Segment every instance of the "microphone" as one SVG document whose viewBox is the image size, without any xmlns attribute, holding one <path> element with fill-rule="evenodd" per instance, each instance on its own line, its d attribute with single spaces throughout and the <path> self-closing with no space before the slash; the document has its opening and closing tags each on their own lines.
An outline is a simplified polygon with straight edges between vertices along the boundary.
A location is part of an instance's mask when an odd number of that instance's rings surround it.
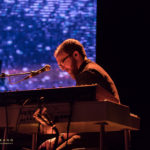
<svg viewBox="0 0 150 150">
<path fill-rule="evenodd" d="M 34 76 L 35 76 L 41 73 L 46 71 L 50 71 L 51 67 L 51 66 L 47 64 L 48 65 L 46 65 L 42 68 L 38 70 L 34 71 L 31 71 L 30 75 L 24 78 L 24 80 L 31 78 Z"/>
</svg>

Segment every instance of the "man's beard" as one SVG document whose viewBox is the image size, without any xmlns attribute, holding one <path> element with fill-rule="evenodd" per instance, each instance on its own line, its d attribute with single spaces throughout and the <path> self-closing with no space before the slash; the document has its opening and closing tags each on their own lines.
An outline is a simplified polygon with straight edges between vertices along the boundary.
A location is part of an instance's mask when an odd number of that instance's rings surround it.
<svg viewBox="0 0 150 150">
<path fill-rule="evenodd" d="M 76 79 L 76 77 L 78 74 L 79 73 L 77 65 L 77 61 L 73 58 L 72 59 L 72 70 L 70 74 L 70 76 L 74 79 Z"/>
</svg>

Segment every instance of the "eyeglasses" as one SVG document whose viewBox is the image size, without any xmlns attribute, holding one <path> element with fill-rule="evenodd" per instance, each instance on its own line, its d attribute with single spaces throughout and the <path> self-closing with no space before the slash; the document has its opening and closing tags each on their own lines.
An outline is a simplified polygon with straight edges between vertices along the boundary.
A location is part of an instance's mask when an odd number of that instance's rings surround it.
<svg viewBox="0 0 150 150">
<path fill-rule="evenodd" d="M 64 58 L 63 57 L 62 61 L 58 64 L 61 69 L 62 69 L 64 64 L 67 59 L 68 58 L 73 54 L 70 54 L 68 55 Z"/>
</svg>

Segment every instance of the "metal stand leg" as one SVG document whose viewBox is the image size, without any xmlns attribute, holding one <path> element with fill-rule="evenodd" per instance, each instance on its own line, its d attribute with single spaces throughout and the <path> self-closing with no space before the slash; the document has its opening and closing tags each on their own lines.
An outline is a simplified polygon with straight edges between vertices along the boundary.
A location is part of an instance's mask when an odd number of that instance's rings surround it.
<svg viewBox="0 0 150 150">
<path fill-rule="evenodd" d="M 124 131 L 124 138 L 125 150 L 129 150 L 130 148 L 130 146 L 131 142 L 130 144 L 131 140 L 130 130 L 126 129 Z"/>
<path fill-rule="evenodd" d="M 103 123 L 101 124 L 100 125 L 100 150 L 104 150 L 104 141 L 105 129 L 105 125 L 107 124 Z"/>
<path fill-rule="evenodd" d="M 37 146 L 37 133 L 33 133 L 32 136 L 32 150 L 36 150 Z"/>
</svg>

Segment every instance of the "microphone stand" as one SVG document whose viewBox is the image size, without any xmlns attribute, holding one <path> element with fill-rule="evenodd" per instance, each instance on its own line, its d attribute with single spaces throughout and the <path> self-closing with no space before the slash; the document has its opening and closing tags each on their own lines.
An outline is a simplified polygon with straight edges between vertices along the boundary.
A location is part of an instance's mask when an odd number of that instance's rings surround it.
<svg viewBox="0 0 150 150">
<path fill-rule="evenodd" d="M 16 84 L 29 78 L 31 77 L 27 76 L 20 80 L 14 83 L 11 83 L 10 78 L 9 77 L 14 76 L 23 75 L 30 74 L 30 76 L 34 76 L 37 75 L 37 71 L 32 71 L 30 72 L 19 73 L 13 74 L 6 74 L 4 73 L 0 74 L 0 78 L 4 78 L 8 77 L 9 78 L 9 83 L 12 84 Z"/>
<path fill-rule="evenodd" d="M 33 71 L 29 72 L 22 73 L 12 74 L 6 74 L 4 73 L 0 74 L 0 78 L 3 78 L 12 76 L 23 75 L 32 73 Z"/>
<path fill-rule="evenodd" d="M 15 82 L 17 83 L 11 83 L 9 78 L 10 85 L 11 84 L 16 84 L 22 81 L 37 75 L 45 71 L 50 71 L 51 66 L 49 65 L 45 65 L 44 67 L 38 70 L 29 72 L 22 73 L 12 74 L 6 74 L 4 73 L 0 74 L 0 78 L 4 78 L 14 76 L 20 75 L 31 74 L 27 76 L 19 81 Z"/>
</svg>

